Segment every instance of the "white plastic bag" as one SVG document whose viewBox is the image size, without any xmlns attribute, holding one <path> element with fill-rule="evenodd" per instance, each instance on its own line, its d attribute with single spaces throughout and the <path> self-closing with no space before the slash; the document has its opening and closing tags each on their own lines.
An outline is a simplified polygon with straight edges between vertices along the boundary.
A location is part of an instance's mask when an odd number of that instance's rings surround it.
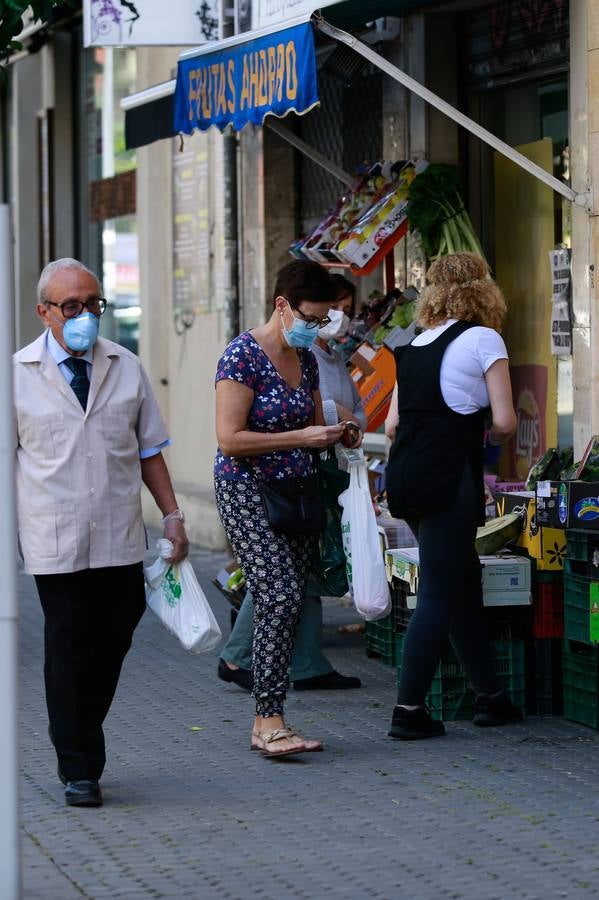
<svg viewBox="0 0 599 900">
<path fill-rule="evenodd" d="M 198 582 L 191 564 L 187 559 L 174 565 L 169 561 L 173 551 L 172 542 L 161 538 L 156 544 L 160 555 L 152 565 L 143 568 L 146 582 L 146 601 L 148 606 L 158 617 L 169 631 L 177 637 L 185 649 L 197 654 L 211 651 L 221 639 L 221 631 L 204 594 Z"/>
<path fill-rule="evenodd" d="M 369 488 L 366 464 L 361 451 L 359 456 L 355 452 L 350 460 L 350 487 L 339 496 L 339 502 L 343 509 L 341 524 L 342 528 L 344 549 L 346 557 L 348 580 L 354 604 L 358 613 L 369 622 L 384 617 L 390 612 L 391 602 L 385 567 L 380 544 L 375 514 Z"/>
</svg>

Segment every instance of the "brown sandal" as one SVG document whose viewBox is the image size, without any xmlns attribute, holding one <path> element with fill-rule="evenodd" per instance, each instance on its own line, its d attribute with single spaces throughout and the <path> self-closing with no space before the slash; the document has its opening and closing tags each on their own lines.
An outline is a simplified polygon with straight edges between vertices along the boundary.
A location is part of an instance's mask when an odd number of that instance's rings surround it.
<svg viewBox="0 0 599 900">
<path fill-rule="evenodd" d="M 319 741 L 312 741 L 302 738 L 289 724 L 288 726 L 265 733 L 252 732 L 250 749 L 253 751 L 259 751 L 265 756 L 271 757 L 292 755 L 307 752 L 319 752 L 323 750 L 323 744 Z M 268 745 L 280 740 L 288 739 L 292 737 L 297 737 L 303 741 L 303 746 L 284 751 L 270 750 Z"/>
</svg>

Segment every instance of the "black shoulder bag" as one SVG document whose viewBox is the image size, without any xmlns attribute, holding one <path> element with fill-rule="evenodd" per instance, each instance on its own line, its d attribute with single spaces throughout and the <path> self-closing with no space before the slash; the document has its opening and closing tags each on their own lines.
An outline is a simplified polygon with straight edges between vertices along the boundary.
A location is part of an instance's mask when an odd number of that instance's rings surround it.
<svg viewBox="0 0 599 900">
<path fill-rule="evenodd" d="M 291 536 L 317 534 L 324 529 L 326 522 L 325 508 L 320 488 L 320 480 L 317 462 L 318 457 L 316 453 L 315 472 L 305 477 L 293 477 L 266 481 L 257 476 L 246 463 L 246 469 L 251 477 L 255 479 L 263 502 L 267 519 L 273 531 Z"/>
</svg>

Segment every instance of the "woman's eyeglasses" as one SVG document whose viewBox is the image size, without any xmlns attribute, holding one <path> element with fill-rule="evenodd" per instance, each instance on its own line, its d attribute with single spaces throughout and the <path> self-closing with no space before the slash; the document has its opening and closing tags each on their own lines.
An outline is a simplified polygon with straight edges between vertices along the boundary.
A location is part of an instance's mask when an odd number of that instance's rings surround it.
<svg viewBox="0 0 599 900">
<path fill-rule="evenodd" d="M 301 310 L 297 309 L 295 311 L 300 315 L 306 324 L 306 328 L 310 329 L 323 327 L 330 323 L 331 319 L 327 316 L 321 318 L 311 317 L 306 316 Z"/>
<path fill-rule="evenodd" d="M 61 303 L 57 303 L 50 301 L 45 301 L 45 305 L 58 307 L 66 320 L 67 319 L 78 317 L 85 309 L 95 315 L 100 316 L 105 312 L 107 304 L 107 300 L 103 298 L 94 298 L 85 302 L 81 301 L 67 300 Z"/>
</svg>

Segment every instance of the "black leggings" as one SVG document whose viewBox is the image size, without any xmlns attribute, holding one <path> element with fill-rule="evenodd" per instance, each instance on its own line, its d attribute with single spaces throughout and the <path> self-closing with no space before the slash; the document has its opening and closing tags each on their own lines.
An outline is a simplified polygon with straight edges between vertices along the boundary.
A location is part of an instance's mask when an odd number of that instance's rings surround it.
<svg viewBox="0 0 599 900">
<path fill-rule="evenodd" d="M 477 499 L 473 475 L 468 464 L 464 471 L 455 503 L 446 511 L 424 516 L 408 522 L 419 544 L 420 566 L 417 606 L 409 625 L 405 641 L 397 703 L 405 705 L 422 705 L 428 692 L 448 636 L 476 692 L 494 694 L 500 688 L 492 663 L 484 620 L 480 563 L 474 547 L 477 525 Z"/>
</svg>

